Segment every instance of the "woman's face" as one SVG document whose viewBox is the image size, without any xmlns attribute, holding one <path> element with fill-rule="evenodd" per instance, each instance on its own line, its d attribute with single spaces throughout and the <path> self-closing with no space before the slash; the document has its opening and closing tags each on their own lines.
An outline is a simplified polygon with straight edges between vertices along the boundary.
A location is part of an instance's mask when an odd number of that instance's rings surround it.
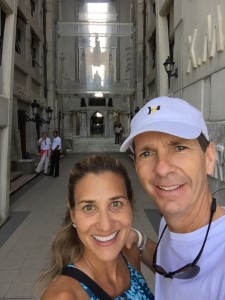
<svg viewBox="0 0 225 300">
<path fill-rule="evenodd" d="M 117 258 L 124 245 L 132 224 L 132 209 L 129 201 L 127 197 L 127 193 L 125 183 L 122 177 L 115 173 L 108 171 L 103 173 L 97 174 L 90 173 L 80 180 L 77 184 L 74 192 L 75 204 L 74 210 L 71 210 L 71 219 L 76 225 L 78 235 L 84 247 L 84 254 L 101 261 L 111 261 Z"/>
</svg>

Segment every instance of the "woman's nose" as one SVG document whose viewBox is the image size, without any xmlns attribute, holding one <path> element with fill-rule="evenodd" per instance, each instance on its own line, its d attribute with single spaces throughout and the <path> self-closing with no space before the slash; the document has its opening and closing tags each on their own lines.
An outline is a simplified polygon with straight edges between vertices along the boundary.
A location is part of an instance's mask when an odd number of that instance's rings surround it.
<svg viewBox="0 0 225 300">
<path fill-rule="evenodd" d="M 98 216 L 98 220 L 97 225 L 98 223 L 99 229 L 100 229 L 106 232 L 111 230 L 113 221 L 111 214 L 108 209 L 103 209 L 105 210 L 100 210 Z"/>
</svg>

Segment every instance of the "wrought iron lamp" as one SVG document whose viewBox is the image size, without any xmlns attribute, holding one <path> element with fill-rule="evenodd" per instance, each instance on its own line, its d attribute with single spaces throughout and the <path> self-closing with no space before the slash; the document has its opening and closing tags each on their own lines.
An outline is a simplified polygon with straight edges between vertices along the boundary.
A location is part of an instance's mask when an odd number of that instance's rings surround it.
<svg viewBox="0 0 225 300">
<path fill-rule="evenodd" d="M 135 114 L 137 114 L 140 109 L 138 105 L 135 110 Z"/>
<path fill-rule="evenodd" d="M 39 111 L 39 107 L 41 106 L 37 103 L 37 100 L 33 100 L 33 102 L 31 104 L 33 116 L 34 116 L 38 115 Z"/>
<path fill-rule="evenodd" d="M 52 113 L 53 111 L 49 105 L 46 110 L 47 116 L 47 121 L 45 121 L 45 123 L 49 124 L 52 118 Z"/>
<path fill-rule="evenodd" d="M 176 67 L 175 71 L 174 68 L 175 63 L 169 55 L 163 64 L 166 72 L 167 72 L 168 76 L 168 85 L 170 90 L 170 78 L 174 76 L 175 77 L 177 78 L 178 76 L 178 70 Z M 172 72 L 174 71 L 174 73 Z"/>
<path fill-rule="evenodd" d="M 40 117 L 39 112 L 39 108 L 40 106 L 37 100 L 33 100 L 33 102 L 31 104 L 33 117 L 31 119 L 29 116 L 25 115 L 25 122 L 35 122 L 37 126 L 41 126 L 43 124 L 50 124 L 50 122 L 52 118 L 52 113 L 53 111 L 49 106 L 46 110 L 47 116 L 47 120 L 44 120 L 44 119 Z"/>
<path fill-rule="evenodd" d="M 133 113 L 131 112 L 126 114 L 128 118 L 128 119 L 132 119 L 133 117 Z"/>
</svg>

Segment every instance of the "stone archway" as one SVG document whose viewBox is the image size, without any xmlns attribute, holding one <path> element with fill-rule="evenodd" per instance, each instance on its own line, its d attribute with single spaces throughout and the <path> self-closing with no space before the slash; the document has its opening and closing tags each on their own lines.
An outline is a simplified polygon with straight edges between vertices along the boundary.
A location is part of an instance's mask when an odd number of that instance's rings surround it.
<svg viewBox="0 0 225 300">
<path fill-rule="evenodd" d="M 91 115 L 90 122 L 90 133 L 92 137 L 97 136 L 103 136 L 105 131 L 105 125 L 103 113 L 102 115 L 98 110 Z"/>
</svg>

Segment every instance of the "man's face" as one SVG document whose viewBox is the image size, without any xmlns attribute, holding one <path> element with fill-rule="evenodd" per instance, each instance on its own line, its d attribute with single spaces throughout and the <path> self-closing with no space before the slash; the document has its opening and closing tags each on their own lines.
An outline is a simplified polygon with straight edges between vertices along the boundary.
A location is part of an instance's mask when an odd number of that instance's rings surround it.
<svg viewBox="0 0 225 300">
<path fill-rule="evenodd" d="M 167 134 L 156 132 L 146 132 L 135 137 L 134 141 L 135 149 L 135 167 L 141 183 L 148 194 L 155 202 L 164 216 L 177 215 L 183 216 L 191 213 L 193 209 L 197 209 L 196 202 L 201 204 L 208 192 L 207 174 L 213 173 L 215 157 L 214 145 L 210 144 L 205 153 L 202 150 L 197 139 L 191 140 L 184 139 Z"/>
</svg>

